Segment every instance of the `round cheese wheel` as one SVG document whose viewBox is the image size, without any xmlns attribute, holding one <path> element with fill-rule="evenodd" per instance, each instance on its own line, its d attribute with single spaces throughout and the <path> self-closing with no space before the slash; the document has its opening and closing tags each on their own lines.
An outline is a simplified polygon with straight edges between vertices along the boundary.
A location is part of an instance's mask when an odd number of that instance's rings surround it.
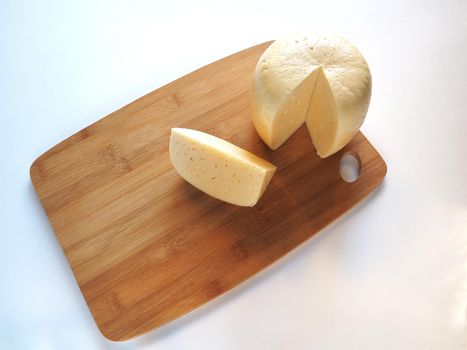
<svg viewBox="0 0 467 350">
<path fill-rule="evenodd" d="M 269 46 L 259 60 L 256 67 L 251 90 L 250 101 L 253 123 L 263 141 L 272 149 L 278 149 L 305 121 L 313 143 L 319 156 L 326 157 L 332 155 L 346 145 L 358 131 L 364 120 L 368 109 L 371 93 L 371 76 L 369 68 L 362 54 L 347 40 L 337 35 L 314 32 L 307 36 L 293 35 L 276 41 Z"/>
</svg>

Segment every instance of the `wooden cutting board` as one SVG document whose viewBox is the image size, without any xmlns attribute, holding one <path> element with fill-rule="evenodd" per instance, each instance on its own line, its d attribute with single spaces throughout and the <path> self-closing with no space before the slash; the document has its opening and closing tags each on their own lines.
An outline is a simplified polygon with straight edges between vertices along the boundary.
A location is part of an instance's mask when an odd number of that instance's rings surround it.
<svg viewBox="0 0 467 350">
<path fill-rule="evenodd" d="M 213 63 L 156 90 L 87 127 L 51 149 L 37 159 L 30 168 L 32 181 L 98 327 L 105 336 L 112 340 L 125 340 L 156 328 L 213 299 L 254 275 L 311 237 L 366 197 L 384 178 L 387 169 L 384 161 L 361 132 L 340 152 L 324 160 L 317 157 L 306 129 L 302 127 L 278 151 L 271 151 L 260 140 L 251 123 L 248 106 L 248 90 L 256 62 L 269 43 L 263 43 Z M 278 169 L 264 195 L 254 208 L 238 207 L 213 199 L 186 183 L 171 166 L 168 155 L 170 127 L 185 127 L 204 131 L 227 140 L 272 162 Z M 339 161 L 345 152 L 351 152 L 360 158 L 361 176 L 353 183 L 344 182 L 339 175 Z"/>
</svg>

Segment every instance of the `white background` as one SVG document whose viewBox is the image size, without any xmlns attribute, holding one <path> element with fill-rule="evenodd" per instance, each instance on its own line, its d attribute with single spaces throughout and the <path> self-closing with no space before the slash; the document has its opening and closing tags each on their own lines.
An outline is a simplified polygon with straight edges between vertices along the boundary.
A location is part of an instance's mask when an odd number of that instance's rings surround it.
<svg viewBox="0 0 467 350">
<path fill-rule="evenodd" d="M 238 1 L 223 5 L 220 1 L 171 2 L 167 1 L 0 1 L 0 150 L 1 154 L 0 237 L 0 349 L 402 349 L 466 349 L 467 262 L 467 1 L 350 1 L 340 4 L 334 1 Z M 343 34 L 358 46 L 369 62 L 374 81 L 371 107 L 362 130 L 388 163 L 388 173 L 383 185 L 367 200 L 275 265 L 230 293 L 168 325 L 128 342 L 116 343 L 105 340 L 96 327 L 29 180 L 29 166 L 37 156 L 75 132 L 146 93 L 219 58 L 289 32 L 305 31 L 321 27 Z"/>
</svg>

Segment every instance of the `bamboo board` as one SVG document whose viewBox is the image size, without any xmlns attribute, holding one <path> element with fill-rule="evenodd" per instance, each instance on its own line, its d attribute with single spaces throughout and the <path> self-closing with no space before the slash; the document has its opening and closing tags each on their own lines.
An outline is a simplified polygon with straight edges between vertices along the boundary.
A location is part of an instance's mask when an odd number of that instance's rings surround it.
<svg viewBox="0 0 467 350">
<path fill-rule="evenodd" d="M 270 151 L 258 137 L 251 123 L 248 106 L 248 92 L 254 67 L 260 55 L 270 43 L 265 43 L 245 50 L 204 67 L 146 95 L 84 129 L 51 149 L 37 159 L 30 168 L 32 181 L 98 327 L 105 336 L 112 340 L 125 340 L 156 328 L 202 305 L 251 277 L 308 239 L 358 203 L 379 185 L 387 172 L 384 161 L 361 132 L 340 152 L 324 160 L 317 156 L 306 130 L 303 126 L 277 151 Z M 278 169 L 260 202 L 253 208 L 236 207 L 211 198 L 192 187 L 180 178 L 170 164 L 168 153 L 168 143 L 171 127 L 183 127 L 201 130 L 225 139 L 262 157 L 276 165 Z M 360 158 L 361 174 L 357 181 L 348 184 L 339 177 L 339 160 L 345 152 L 352 152 Z"/>
</svg>

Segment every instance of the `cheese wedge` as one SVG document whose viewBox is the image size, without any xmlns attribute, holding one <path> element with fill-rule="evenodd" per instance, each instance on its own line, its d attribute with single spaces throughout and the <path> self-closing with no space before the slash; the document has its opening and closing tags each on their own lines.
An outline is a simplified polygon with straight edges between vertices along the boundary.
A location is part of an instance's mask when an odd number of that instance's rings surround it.
<svg viewBox="0 0 467 350">
<path fill-rule="evenodd" d="M 262 195 L 274 174 L 276 167 L 270 163 L 245 150 L 217 137 L 195 130 L 180 128 L 172 128 L 171 133 L 169 150 L 171 163 L 179 174 L 192 185 L 207 194 L 222 201 L 241 206 L 254 206 Z"/>
<path fill-rule="evenodd" d="M 371 75 L 365 59 L 353 45 L 343 38 L 335 35 L 315 32 L 308 36 L 290 36 L 274 42 L 263 54 L 257 64 L 251 89 L 250 101 L 253 123 L 262 140 L 272 149 L 278 149 L 305 121 L 319 157 L 327 157 L 344 147 L 358 131 L 364 120 L 368 109 L 371 93 Z"/>
</svg>

